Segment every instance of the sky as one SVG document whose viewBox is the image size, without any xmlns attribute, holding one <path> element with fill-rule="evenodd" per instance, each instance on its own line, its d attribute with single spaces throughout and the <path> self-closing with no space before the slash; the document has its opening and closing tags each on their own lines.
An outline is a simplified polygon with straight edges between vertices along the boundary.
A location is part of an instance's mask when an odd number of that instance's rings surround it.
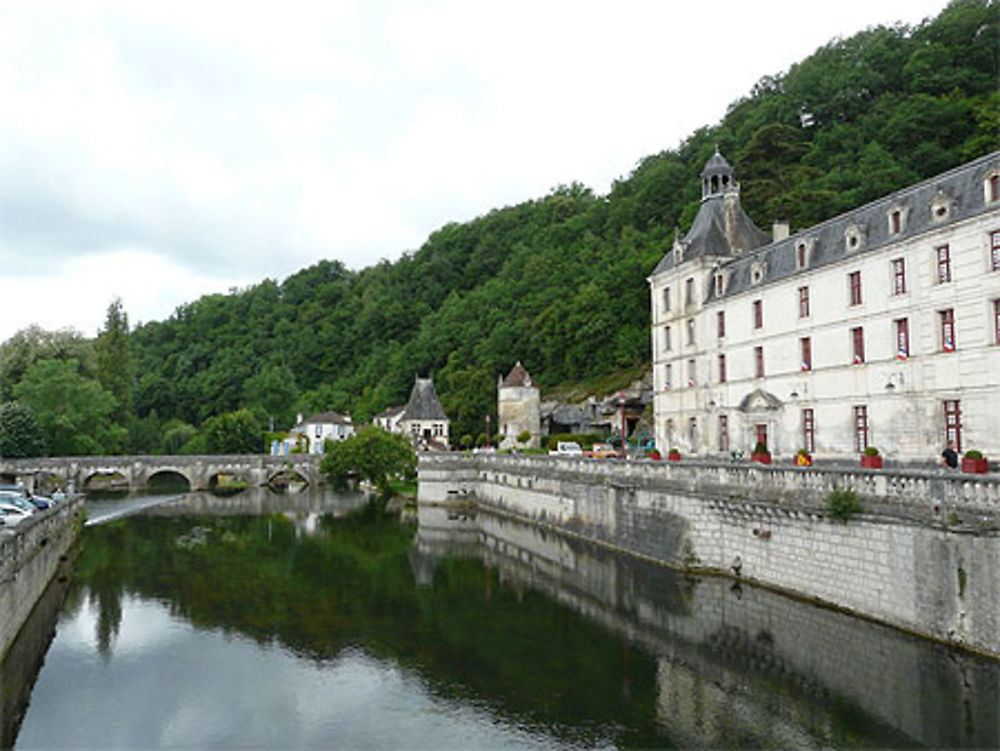
<svg viewBox="0 0 1000 751">
<path fill-rule="evenodd" d="M 0 342 L 30 324 L 97 335 L 112 299 L 121 298 L 131 324 L 168 318 L 183 303 L 289 275 L 326 258 L 360 269 L 417 249 L 435 229 L 549 193 L 557 185 L 579 181 L 602 195 L 645 156 L 675 147 L 698 127 L 715 124 L 762 76 L 778 74 L 831 40 L 877 24 L 914 23 L 939 14 L 946 0 L 842 0 L 836 3 L 776 0 L 698 2 L 554 0 L 458 0 L 190 1 L 0 0 Z"/>
</svg>

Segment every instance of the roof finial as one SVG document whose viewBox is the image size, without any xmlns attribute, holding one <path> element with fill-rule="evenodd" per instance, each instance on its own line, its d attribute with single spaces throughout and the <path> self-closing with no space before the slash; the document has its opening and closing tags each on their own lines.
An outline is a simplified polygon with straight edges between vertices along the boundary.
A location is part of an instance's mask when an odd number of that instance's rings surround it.
<svg viewBox="0 0 1000 751">
<path fill-rule="evenodd" d="M 717 155 L 721 155 L 720 152 L 719 145 L 717 142 L 715 145 L 715 154 Z"/>
</svg>

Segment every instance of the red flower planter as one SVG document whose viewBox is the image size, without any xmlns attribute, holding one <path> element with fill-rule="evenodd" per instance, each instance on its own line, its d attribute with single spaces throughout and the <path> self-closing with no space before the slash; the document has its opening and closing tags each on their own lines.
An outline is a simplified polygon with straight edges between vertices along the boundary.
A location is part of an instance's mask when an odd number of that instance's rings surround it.
<svg viewBox="0 0 1000 751">
<path fill-rule="evenodd" d="M 861 466 L 864 468 L 875 469 L 879 469 L 883 468 L 883 457 L 880 455 L 868 456 L 870 455 L 861 455 Z"/>
<path fill-rule="evenodd" d="M 961 467 L 964 473 L 984 474 L 989 472 L 989 463 L 987 457 L 979 458 L 964 458 L 963 456 Z"/>
<path fill-rule="evenodd" d="M 751 461 L 767 465 L 770 465 L 772 462 L 772 458 L 770 453 L 751 453 Z"/>
<path fill-rule="evenodd" d="M 670 452 L 667 457 L 669 461 L 677 462 L 681 462 L 681 454 L 676 452 Z"/>
</svg>

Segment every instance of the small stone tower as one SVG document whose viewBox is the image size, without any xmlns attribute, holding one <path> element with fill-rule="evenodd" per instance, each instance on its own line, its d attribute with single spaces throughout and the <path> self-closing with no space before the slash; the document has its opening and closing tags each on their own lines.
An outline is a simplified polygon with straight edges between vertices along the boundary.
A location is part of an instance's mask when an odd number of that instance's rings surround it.
<svg viewBox="0 0 1000 751">
<path fill-rule="evenodd" d="M 534 385 L 530 376 L 519 360 L 506 377 L 498 380 L 498 430 L 504 437 L 499 448 L 537 448 L 540 444 L 541 425 L 540 414 L 540 391 Z M 531 439 L 522 445 L 517 442 L 517 436 L 524 431 L 531 432 Z"/>
</svg>

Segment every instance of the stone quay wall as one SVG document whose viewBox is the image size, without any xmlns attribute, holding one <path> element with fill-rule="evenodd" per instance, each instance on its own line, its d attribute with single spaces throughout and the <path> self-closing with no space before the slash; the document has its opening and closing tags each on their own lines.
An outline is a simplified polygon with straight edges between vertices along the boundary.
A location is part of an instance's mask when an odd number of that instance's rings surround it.
<svg viewBox="0 0 1000 751">
<path fill-rule="evenodd" d="M 738 577 L 939 640 L 1000 657 L 1000 475 L 972 476 L 953 472 L 802 468 L 704 462 L 616 462 L 533 456 L 473 455 L 424 455 L 420 459 L 418 500 L 423 503 L 472 502 L 679 569 Z M 864 509 L 845 523 L 827 518 L 824 500 L 833 489 L 854 489 Z"/>
<path fill-rule="evenodd" d="M 0 661 L 4 657 L 38 602 L 66 559 L 81 527 L 84 510 L 84 498 L 78 497 L 62 503 L 55 509 L 37 514 L 12 529 L 0 528 L 0 572 Z"/>
</svg>

